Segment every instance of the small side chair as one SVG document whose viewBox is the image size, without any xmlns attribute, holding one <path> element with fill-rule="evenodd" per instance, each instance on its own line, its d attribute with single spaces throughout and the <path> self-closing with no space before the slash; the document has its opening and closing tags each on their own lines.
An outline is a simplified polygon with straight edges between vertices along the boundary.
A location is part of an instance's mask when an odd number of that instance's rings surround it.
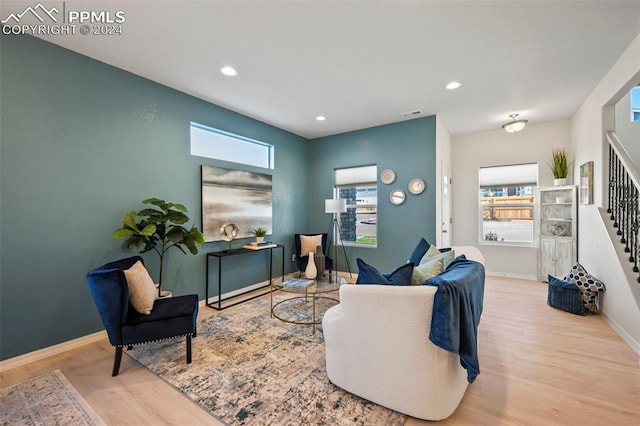
<svg viewBox="0 0 640 426">
<path fill-rule="evenodd" d="M 112 376 L 116 376 L 119 372 L 123 350 L 125 346 L 129 351 L 133 346 L 166 339 L 186 336 L 186 363 L 192 363 L 191 342 L 192 336 L 196 336 L 196 319 L 198 311 L 198 296 L 194 294 L 168 298 L 156 299 L 150 315 L 139 314 L 130 304 L 128 286 L 124 271 L 128 269 L 138 261 L 144 262 L 140 256 L 135 256 L 109 263 L 94 269 L 87 274 L 87 280 L 96 305 L 108 335 L 110 343 L 116 348 Z"/>
<path fill-rule="evenodd" d="M 294 238 L 296 257 L 297 264 L 300 274 L 304 272 L 307 266 L 309 259 L 308 253 L 302 253 L 302 247 L 301 236 L 314 236 L 321 235 L 322 250 L 325 257 L 325 268 L 329 273 L 329 277 L 331 280 L 331 271 L 333 271 L 333 259 L 327 255 L 327 247 L 328 233 L 317 233 L 315 234 L 294 234 Z"/>
</svg>

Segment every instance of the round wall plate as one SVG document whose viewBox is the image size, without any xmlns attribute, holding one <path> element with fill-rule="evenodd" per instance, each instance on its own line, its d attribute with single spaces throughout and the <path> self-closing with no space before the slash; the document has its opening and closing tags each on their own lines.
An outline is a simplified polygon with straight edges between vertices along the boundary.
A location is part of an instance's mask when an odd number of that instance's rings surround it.
<svg viewBox="0 0 640 426">
<path fill-rule="evenodd" d="M 381 172 L 380 179 L 382 183 L 386 184 L 390 184 L 394 182 L 396 178 L 396 174 L 393 170 L 389 169 L 386 169 Z"/>
<path fill-rule="evenodd" d="M 413 194 L 419 194 L 423 192 L 426 188 L 426 184 L 424 180 L 420 178 L 413 178 L 415 179 L 411 179 L 408 185 L 408 190 Z"/>
<path fill-rule="evenodd" d="M 390 196 L 390 202 L 395 205 L 400 205 L 404 203 L 406 196 L 405 192 L 403 190 L 399 189 L 395 189 L 391 191 Z"/>
</svg>

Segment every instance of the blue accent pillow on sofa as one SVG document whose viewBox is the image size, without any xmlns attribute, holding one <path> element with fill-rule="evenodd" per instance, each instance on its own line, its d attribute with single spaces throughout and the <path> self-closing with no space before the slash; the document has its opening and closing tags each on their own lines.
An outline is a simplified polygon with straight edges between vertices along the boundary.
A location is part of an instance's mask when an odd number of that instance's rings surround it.
<svg viewBox="0 0 640 426">
<path fill-rule="evenodd" d="M 547 302 L 549 305 L 573 314 L 584 315 L 585 309 L 582 300 L 582 293 L 580 289 L 576 284 L 548 275 L 548 298 Z"/>
<path fill-rule="evenodd" d="M 414 265 L 418 265 L 423 257 L 429 249 L 430 245 L 424 238 L 421 238 L 417 245 L 414 249 L 407 263 L 413 263 Z"/>
<path fill-rule="evenodd" d="M 391 273 L 387 274 L 382 274 L 375 268 L 367 264 L 361 259 L 357 257 L 357 263 L 359 270 L 356 284 L 372 284 L 395 285 L 410 285 L 414 266 L 410 263 L 403 265 Z"/>
</svg>

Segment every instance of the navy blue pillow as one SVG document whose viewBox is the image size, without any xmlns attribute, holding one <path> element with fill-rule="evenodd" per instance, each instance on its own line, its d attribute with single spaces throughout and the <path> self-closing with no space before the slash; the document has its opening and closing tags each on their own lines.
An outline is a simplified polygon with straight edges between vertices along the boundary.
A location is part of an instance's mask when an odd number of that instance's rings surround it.
<svg viewBox="0 0 640 426">
<path fill-rule="evenodd" d="M 424 238 L 421 238 L 417 245 L 414 249 L 409 259 L 408 263 L 411 263 L 415 265 L 418 265 L 423 257 L 429 249 L 430 245 Z"/>
<path fill-rule="evenodd" d="M 467 260 L 466 256 L 463 254 L 462 254 L 458 256 L 451 262 L 449 264 L 445 270 L 445 271 L 449 269 L 458 263 L 462 262 L 466 262 Z"/>
<path fill-rule="evenodd" d="M 576 284 L 548 275 L 548 298 L 547 302 L 549 305 L 573 314 L 584 315 L 585 309 L 582 300 L 582 293 L 580 289 Z"/>
<path fill-rule="evenodd" d="M 395 285 L 410 285 L 413 271 L 413 264 L 411 263 L 406 264 L 398 268 L 390 274 L 382 274 L 375 268 L 367 264 L 361 259 L 357 257 L 357 263 L 359 270 L 356 284 L 372 284 Z"/>
</svg>

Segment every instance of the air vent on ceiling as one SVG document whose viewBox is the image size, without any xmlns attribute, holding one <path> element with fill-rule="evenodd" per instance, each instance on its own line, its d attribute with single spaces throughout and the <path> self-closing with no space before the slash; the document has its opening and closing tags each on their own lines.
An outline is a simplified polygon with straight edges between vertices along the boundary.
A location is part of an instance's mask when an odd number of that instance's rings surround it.
<svg viewBox="0 0 640 426">
<path fill-rule="evenodd" d="M 413 111 L 405 112 L 400 115 L 404 117 L 410 116 L 414 116 L 422 114 L 422 111 L 420 110 L 415 110 Z"/>
</svg>

